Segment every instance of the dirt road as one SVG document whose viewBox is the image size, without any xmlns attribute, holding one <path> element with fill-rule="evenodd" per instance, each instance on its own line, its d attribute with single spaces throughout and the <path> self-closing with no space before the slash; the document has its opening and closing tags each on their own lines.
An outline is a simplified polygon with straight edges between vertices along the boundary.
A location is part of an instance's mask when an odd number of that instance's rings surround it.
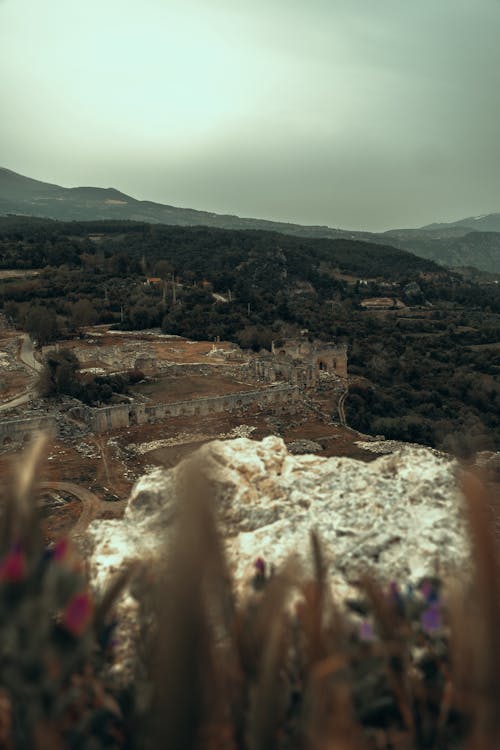
<svg viewBox="0 0 500 750">
<path fill-rule="evenodd" d="M 0 404 L 0 412 L 6 410 L 14 408 L 30 401 L 32 397 L 33 391 L 29 390 L 18 396 L 17 396 L 12 399 Z"/>
<path fill-rule="evenodd" d="M 34 354 L 34 346 L 29 334 L 24 334 L 21 349 L 19 355 L 19 359 L 28 367 L 36 372 L 40 372 L 43 366 L 35 359 Z"/>
<path fill-rule="evenodd" d="M 78 498 L 81 502 L 83 506 L 81 515 L 72 530 L 72 535 L 77 535 L 83 533 L 86 529 L 91 521 L 96 517 L 101 507 L 101 500 L 93 493 L 89 490 L 79 485 L 69 482 L 46 481 L 39 484 L 42 489 L 52 489 L 70 494 Z"/>
<path fill-rule="evenodd" d="M 20 361 L 35 373 L 39 373 L 43 366 L 34 358 L 34 349 L 32 340 L 28 334 L 24 334 L 22 338 L 22 342 L 18 357 Z M 34 388 L 30 388 L 25 391 L 0 405 L 0 412 L 25 404 L 36 397 L 36 392 Z"/>
<path fill-rule="evenodd" d="M 349 392 L 347 387 L 345 391 L 341 395 L 339 399 L 338 406 L 338 412 L 340 424 L 345 427 L 347 426 L 346 419 L 344 403 Z"/>
</svg>

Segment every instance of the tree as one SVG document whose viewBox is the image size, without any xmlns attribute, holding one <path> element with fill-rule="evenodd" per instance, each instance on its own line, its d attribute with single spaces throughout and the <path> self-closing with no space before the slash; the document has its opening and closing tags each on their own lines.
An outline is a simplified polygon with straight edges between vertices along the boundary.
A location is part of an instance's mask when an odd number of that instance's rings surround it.
<svg viewBox="0 0 500 750">
<path fill-rule="evenodd" d="M 24 324 L 25 329 L 36 341 L 40 347 L 44 346 L 48 342 L 56 339 L 59 333 L 59 329 L 55 312 L 52 309 L 40 306 L 30 308 L 26 316 Z"/>
<path fill-rule="evenodd" d="M 73 326 L 77 329 L 86 326 L 92 325 L 97 322 L 98 316 L 96 311 L 89 299 L 82 298 L 72 305 L 71 310 L 71 318 Z"/>
<path fill-rule="evenodd" d="M 271 330 L 262 326 L 251 326 L 247 326 L 236 334 L 239 345 L 243 348 L 250 348 L 256 351 L 263 349 L 271 350 L 273 335 Z"/>
<path fill-rule="evenodd" d="M 164 280 L 169 280 L 172 276 L 174 269 L 171 263 L 167 260 L 159 260 L 155 265 L 155 274 Z"/>
<path fill-rule="evenodd" d="M 80 389 L 80 385 L 78 377 L 78 372 L 80 364 L 75 354 L 71 350 L 65 349 L 64 350 L 49 352 L 44 359 L 44 365 L 39 377 L 38 384 L 38 389 L 41 396 L 46 397 L 53 397 L 63 395 L 68 395 L 77 396 Z"/>
</svg>

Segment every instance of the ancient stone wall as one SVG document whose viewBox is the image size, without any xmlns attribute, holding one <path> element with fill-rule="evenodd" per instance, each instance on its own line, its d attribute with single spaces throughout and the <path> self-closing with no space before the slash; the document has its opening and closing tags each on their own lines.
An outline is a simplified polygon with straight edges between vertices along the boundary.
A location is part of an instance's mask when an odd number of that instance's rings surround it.
<svg viewBox="0 0 500 750">
<path fill-rule="evenodd" d="M 315 387 L 318 383 L 318 373 L 317 368 L 307 364 L 300 364 L 284 357 L 263 357 L 251 360 L 249 367 L 251 373 L 253 377 L 269 382 L 284 381 L 302 388 L 310 388 Z"/>
<path fill-rule="evenodd" d="M 133 367 L 136 370 L 140 371 L 148 376 L 152 376 L 158 374 L 158 365 L 157 361 L 154 357 L 145 355 L 141 355 L 135 359 Z"/>
<path fill-rule="evenodd" d="M 53 434 L 57 434 L 57 424 L 54 418 L 48 417 L 33 417 L 33 418 L 4 421 L 0 421 L 0 446 L 5 446 L 12 443 L 27 442 L 32 438 L 34 433 L 41 431 L 47 432 Z"/>
<path fill-rule="evenodd" d="M 176 402 L 150 405 L 146 404 L 127 404 L 101 408 L 77 407 L 71 411 L 72 416 L 86 422 L 96 433 L 102 433 L 110 430 L 123 428 L 138 424 L 154 423 L 171 417 L 188 416 L 202 416 L 229 411 L 243 410 L 255 404 L 288 411 L 292 410 L 299 398 L 299 390 L 293 386 L 285 385 L 272 388 Z"/>
<path fill-rule="evenodd" d="M 336 374 L 341 377 L 347 378 L 347 348 L 346 344 L 334 345 L 329 344 L 324 346 L 319 345 L 315 348 L 314 353 L 315 361 L 320 371 L 325 371 Z"/>
<path fill-rule="evenodd" d="M 272 352 L 278 360 L 286 357 L 312 367 L 319 371 L 328 372 L 347 379 L 347 345 L 333 342 L 324 343 L 319 341 L 310 341 L 306 339 L 286 339 L 272 341 Z"/>
</svg>

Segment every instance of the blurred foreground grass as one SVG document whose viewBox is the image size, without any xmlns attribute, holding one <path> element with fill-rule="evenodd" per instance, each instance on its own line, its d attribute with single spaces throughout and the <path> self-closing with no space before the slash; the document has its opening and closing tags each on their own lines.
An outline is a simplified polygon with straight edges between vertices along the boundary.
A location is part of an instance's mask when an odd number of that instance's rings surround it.
<svg viewBox="0 0 500 750">
<path fill-rule="evenodd" d="M 346 602 L 333 601 L 320 539 L 310 534 L 314 576 L 307 576 L 293 560 L 271 575 L 265 560 L 258 559 L 247 597 L 237 599 L 202 477 L 194 471 L 182 486 L 177 529 L 165 563 L 153 570 L 129 569 L 99 596 L 92 594 L 83 563 L 66 538 L 47 549 L 43 542 L 35 499 L 36 481 L 43 469 L 45 440 L 39 439 L 2 489 L 0 533 L 0 748 L 45 750 L 118 748 L 156 750 L 376 750 L 425 748 L 487 750 L 500 748 L 500 587 L 498 542 L 494 533 L 496 499 L 477 478 L 468 474 L 464 481 L 465 506 L 472 543 L 472 571 L 462 581 L 444 582 L 430 578 L 413 587 L 395 581 L 386 589 L 368 576 L 359 582 L 358 596 Z M 117 680 L 115 603 L 129 584 L 140 604 L 132 674 Z"/>
</svg>

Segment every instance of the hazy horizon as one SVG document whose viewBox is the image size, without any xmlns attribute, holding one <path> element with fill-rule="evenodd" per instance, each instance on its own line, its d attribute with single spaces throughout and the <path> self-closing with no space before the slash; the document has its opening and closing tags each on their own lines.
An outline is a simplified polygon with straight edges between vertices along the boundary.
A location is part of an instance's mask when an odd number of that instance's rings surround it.
<svg viewBox="0 0 500 750">
<path fill-rule="evenodd" d="M 0 102 L 7 115 L 0 123 L 0 165 L 29 177 L 70 187 L 85 185 L 115 188 L 135 198 L 208 211 L 289 222 L 376 231 L 453 220 L 500 210 L 500 151 L 497 132 L 500 104 L 496 78 L 500 62 L 500 1 L 479 0 L 473 5 L 462 0 L 423 0 L 417 6 L 401 0 L 357 0 L 313 0 L 306 5 L 295 0 L 232 0 L 143 0 L 141 5 L 110 0 L 74 5 L 58 0 L 0 0 L 0 61 L 7 72 L 0 83 Z"/>
</svg>

